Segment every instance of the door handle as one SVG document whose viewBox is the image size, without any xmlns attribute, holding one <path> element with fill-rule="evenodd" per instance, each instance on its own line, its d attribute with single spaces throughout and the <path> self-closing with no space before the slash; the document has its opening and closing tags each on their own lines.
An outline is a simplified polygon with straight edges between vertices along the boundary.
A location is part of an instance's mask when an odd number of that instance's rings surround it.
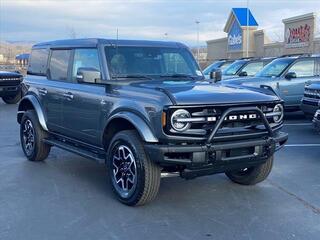
<svg viewBox="0 0 320 240">
<path fill-rule="evenodd" d="M 72 93 L 68 92 L 66 93 L 63 94 L 63 95 L 66 99 L 71 100 L 73 99 L 74 95 Z"/>
<path fill-rule="evenodd" d="M 43 88 L 39 88 L 41 89 L 38 89 L 39 94 L 43 96 L 47 94 L 47 89 Z"/>
</svg>

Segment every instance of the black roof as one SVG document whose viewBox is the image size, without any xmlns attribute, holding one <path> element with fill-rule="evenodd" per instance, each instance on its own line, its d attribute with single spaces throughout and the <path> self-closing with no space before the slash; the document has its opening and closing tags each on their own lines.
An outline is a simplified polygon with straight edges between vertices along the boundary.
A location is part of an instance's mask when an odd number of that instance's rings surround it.
<svg viewBox="0 0 320 240">
<path fill-rule="evenodd" d="M 174 47 L 187 48 L 187 46 L 181 43 L 177 42 L 161 41 L 139 40 L 123 40 L 111 39 L 91 38 L 87 38 L 85 39 L 73 39 L 59 40 L 47 42 L 39 43 L 34 45 L 33 48 L 43 48 L 66 47 L 95 47 L 100 44 L 105 45 L 131 46 L 138 46 L 161 47 Z"/>
</svg>

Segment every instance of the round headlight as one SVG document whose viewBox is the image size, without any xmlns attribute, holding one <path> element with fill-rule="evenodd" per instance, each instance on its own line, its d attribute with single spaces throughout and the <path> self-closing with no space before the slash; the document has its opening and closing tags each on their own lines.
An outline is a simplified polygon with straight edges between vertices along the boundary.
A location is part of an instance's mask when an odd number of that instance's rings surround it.
<svg viewBox="0 0 320 240">
<path fill-rule="evenodd" d="M 275 123 L 279 123 L 283 120 L 284 114 L 284 109 L 282 105 L 283 104 L 277 104 L 273 109 L 274 117 L 273 115 L 273 120 Z"/>
<path fill-rule="evenodd" d="M 177 131 L 182 132 L 190 128 L 191 125 L 190 122 L 184 122 L 183 120 L 191 117 L 189 112 L 188 111 L 183 109 L 179 109 L 174 112 L 171 117 L 171 125 L 173 129 Z M 182 121 L 179 121 L 180 120 Z"/>
</svg>

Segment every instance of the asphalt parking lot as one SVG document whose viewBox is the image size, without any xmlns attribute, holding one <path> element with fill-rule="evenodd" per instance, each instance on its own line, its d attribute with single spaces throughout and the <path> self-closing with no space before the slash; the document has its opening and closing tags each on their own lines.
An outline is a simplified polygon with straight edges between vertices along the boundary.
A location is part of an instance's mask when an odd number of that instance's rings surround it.
<svg viewBox="0 0 320 240">
<path fill-rule="evenodd" d="M 104 166 L 97 163 L 58 149 L 53 149 L 48 159 L 42 163 L 28 162 L 22 153 L 19 140 L 19 127 L 16 121 L 17 105 L 6 105 L 0 99 L 0 239 L 78 239 L 244 239 L 320 239 L 320 135 L 315 132 L 311 124 L 300 114 L 290 114 L 286 121 L 284 130 L 290 133 L 288 145 L 277 154 L 273 171 L 266 181 L 253 187 L 241 186 L 232 183 L 222 174 L 204 177 L 188 181 L 175 177 L 166 177 L 162 179 L 159 195 L 157 199 L 149 205 L 135 208 L 124 206 L 114 199 L 110 188 L 107 183 Z"/>
</svg>

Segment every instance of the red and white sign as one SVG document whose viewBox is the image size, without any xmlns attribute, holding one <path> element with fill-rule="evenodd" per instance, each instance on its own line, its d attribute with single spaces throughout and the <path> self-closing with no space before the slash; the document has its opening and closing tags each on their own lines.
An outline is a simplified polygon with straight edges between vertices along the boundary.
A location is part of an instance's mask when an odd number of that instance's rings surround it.
<svg viewBox="0 0 320 240">
<path fill-rule="evenodd" d="M 301 25 L 297 27 L 287 29 L 285 35 L 285 43 L 287 48 L 291 48 L 302 47 L 308 46 L 311 36 L 311 29 L 310 25 L 306 24 L 305 25 Z"/>
</svg>

